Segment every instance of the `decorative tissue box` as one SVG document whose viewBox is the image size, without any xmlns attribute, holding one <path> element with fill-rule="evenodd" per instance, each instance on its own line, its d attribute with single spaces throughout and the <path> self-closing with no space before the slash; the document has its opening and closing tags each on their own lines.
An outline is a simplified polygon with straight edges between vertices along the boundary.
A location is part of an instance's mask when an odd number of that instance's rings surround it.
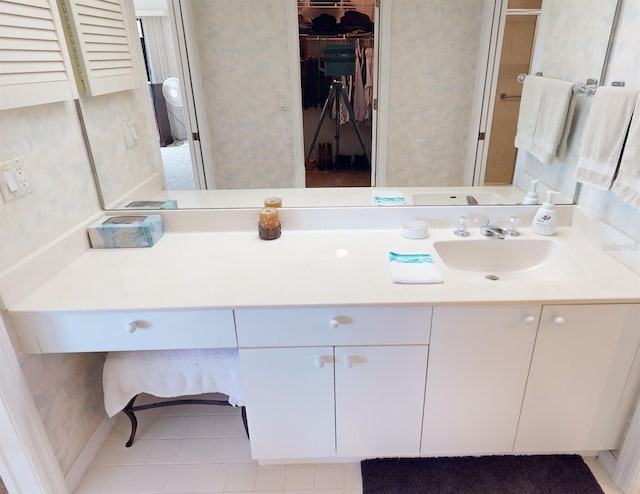
<svg viewBox="0 0 640 494">
<path fill-rule="evenodd" d="M 160 215 L 138 215 L 134 216 L 122 216 L 104 217 L 89 227 L 88 232 L 92 248 L 118 248 L 151 247 L 161 238 L 164 232 L 162 218 Z"/>
<path fill-rule="evenodd" d="M 177 200 L 164 200 L 160 201 L 146 200 L 140 201 L 133 201 L 126 205 L 125 208 L 142 209 L 177 209 Z"/>
</svg>

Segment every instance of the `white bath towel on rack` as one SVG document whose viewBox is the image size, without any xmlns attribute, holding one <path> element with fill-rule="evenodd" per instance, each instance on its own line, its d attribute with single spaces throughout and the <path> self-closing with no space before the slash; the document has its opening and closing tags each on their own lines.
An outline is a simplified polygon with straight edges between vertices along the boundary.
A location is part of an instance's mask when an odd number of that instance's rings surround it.
<svg viewBox="0 0 640 494">
<path fill-rule="evenodd" d="M 582 138 L 580 153 L 574 175 L 576 180 L 605 190 L 610 188 L 619 163 L 625 139 L 633 113 L 638 91 L 637 89 L 614 87 L 599 87 L 596 91 L 587 120 Z"/>
<path fill-rule="evenodd" d="M 614 193 L 624 201 L 636 207 L 640 207 L 640 93 L 636 99 L 634 112 L 623 152 L 617 177 L 615 179 L 613 186 Z"/>
<path fill-rule="evenodd" d="M 146 351 L 114 352 L 108 353 L 103 370 L 103 385 L 105 410 L 110 417 L 122 410 L 132 397 L 144 392 L 158 397 L 167 398 L 216 392 L 229 395 L 229 403 L 235 406 L 243 404 L 239 373 L 239 361 L 237 349 L 233 348 L 226 349 L 186 349 Z"/>
<path fill-rule="evenodd" d="M 551 164 L 556 156 L 560 156 L 565 152 L 568 136 L 573 118 L 575 103 L 573 96 L 573 83 L 566 81 L 536 76 L 527 76 L 524 81 L 524 85 L 521 98 L 515 146 L 532 154 L 544 164 Z"/>
</svg>

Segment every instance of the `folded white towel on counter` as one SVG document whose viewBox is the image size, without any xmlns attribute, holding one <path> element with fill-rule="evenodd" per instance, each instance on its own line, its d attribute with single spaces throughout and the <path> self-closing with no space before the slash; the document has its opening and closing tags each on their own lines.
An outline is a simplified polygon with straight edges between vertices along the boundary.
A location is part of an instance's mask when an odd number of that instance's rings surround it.
<svg viewBox="0 0 640 494">
<path fill-rule="evenodd" d="M 406 202 L 405 197 L 403 193 L 398 191 L 372 190 L 372 200 L 375 205 L 404 205 Z"/>
<path fill-rule="evenodd" d="M 573 95 L 573 83 L 566 81 L 536 76 L 526 76 L 521 97 L 515 142 L 515 147 L 529 152 L 544 164 L 550 164 L 556 156 L 561 156 L 566 152 L 568 136 L 570 132 L 575 106 L 575 99 Z"/>
<path fill-rule="evenodd" d="M 584 130 L 579 157 L 574 175 L 576 180 L 605 190 L 610 188 L 619 163 L 625 139 L 633 113 L 638 91 L 637 89 L 614 87 L 599 87 L 594 95 L 589 115 Z"/>
<path fill-rule="evenodd" d="M 105 361 L 103 372 L 103 384 L 105 409 L 109 417 L 121 411 L 134 396 L 142 392 L 165 398 L 217 392 L 229 395 L 229 403 L 235 406 L 243 404 L 239 373 L 239 361 L 237 348 L 229 349 L 199 349 L 119 352 L 110 352 Z"/>
<path fill-rule="evenodd" d="M 405 253 L 389 252 L 388 256 L 391 278 L 394 283 L 405 284 L 437 284 L 445 282 L 434 262 L 432 255 L 427 253 Z"/>
<path fill-rule="evenodd" d="M 613 188 L 614 193 L 624 201 L 636 207 L 640 207 L 640 94 L 638 94 L 635 105 L 635 108 L 625 145 L 617 176 L 614 182 Z"/>
</svg>

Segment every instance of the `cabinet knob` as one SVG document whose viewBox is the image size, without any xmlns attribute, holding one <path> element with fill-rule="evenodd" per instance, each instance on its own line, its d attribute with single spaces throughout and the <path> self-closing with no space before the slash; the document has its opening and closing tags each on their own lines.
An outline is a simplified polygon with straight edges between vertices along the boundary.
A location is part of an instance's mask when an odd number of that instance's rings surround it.
<svg viewBox="0 0 640 494">
<path fill-rule="evenodd" d="M 339 327 L 340 323 L 337 318 L 332 318 L 329 323 L 330 327 L 334 328 L 334 329 Z"/>
<path fill-rule="evenodd" d="M 324 367 L 325 361 L 324 357 L 323 355 L 319 355 L 315 357 L 314 362 L 315 367 L 320 368 Z"/>
<path fill-rule="evenodd" d="M 557 326 L 561 326 L 563 325 L 565 321 L 564 317 L 560 316 L 554 316 L 553 321 L 553 323 Z"/>
<path fill-rule="evenodd" d="M 129 333 L 134 333 L 138 328 L 138 323 L 135 321 L 131 321 L 133 322 L 129 322 L 126 326 L 126 331 Z"/>
<path fill-rule="evenodd" d="M 350 356 L 345 356 L 345 357 L 343 361 L 343 366 L 346 368 L 352 368 L 354 363 L 352 357 Z"/>
<path fill-rule="evenodd" d="M 536 319 L 533 315 L 529 314 L 525 314 L 522 316 L 522 320 L 525 324 L 529 325 L 533 325 L 536 321 Z"/>
</svg>

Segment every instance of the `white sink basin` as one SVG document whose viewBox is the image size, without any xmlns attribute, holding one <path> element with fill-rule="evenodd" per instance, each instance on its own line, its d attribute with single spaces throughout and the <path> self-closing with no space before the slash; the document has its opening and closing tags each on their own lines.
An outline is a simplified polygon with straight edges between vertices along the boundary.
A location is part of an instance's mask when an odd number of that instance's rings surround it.
<svg viewBox="0 0 640 494">
<path fill-rule="evenodd" d="M 479 205 L 496 204 L 508 204 L 513 202 L 499 194 L 491 192 L 474 192 L 470 193 L 460 192 L 435 192 L 431 193 L 413 194 L 413 205 L 467 205 L 471 204 L 468 198 L 472 198 L 471 201 L 475 200 Z"/>
<path fill-rule="evenodd" d="M 465 239 L 434 242 L 434 248 L 442 260 L 449 268 L 461 271 L 486 275 L 494 275 L 499 278 L 509 277 L 536 280 L 565 280 L 586 279 L 590 277 L 589 271 L 567 249 L 557 242 L 545 239 L 522 239 L 508 238 L 503 240 L 493 238 L 489 239 Z"/>
</svg>

